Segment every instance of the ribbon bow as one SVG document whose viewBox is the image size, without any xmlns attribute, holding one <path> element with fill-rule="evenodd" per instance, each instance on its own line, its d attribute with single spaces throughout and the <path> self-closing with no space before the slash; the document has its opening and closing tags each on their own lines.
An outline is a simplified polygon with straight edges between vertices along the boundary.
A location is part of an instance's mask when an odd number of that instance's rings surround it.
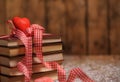
<svg viewBox="0 0 120 82">
<path fill-rule="evenodd" d="M 42 43 L 43 33 L 45 29 L 41 26 L 37 24 L 33 24 L 30 26 L 31 27 L 26 29 L 27 33 L 27 35 L 23 32 L 20 30 L 16 28 L 15 27 L 11 20 L 8 22 L 12 24 L 12 32 L 11 36 L 8 37 L 16 37 L 22 41 L 25 47 L 25 57 L 21 60 L 23 61 L 18 62 L 17 66 L 20 71 L 25 75 L 25 82 L 30 82 L 32 73 L 32 38 L 33 38 L 35 53 L 36 51 L 36 56 L 40 59 L 42 64 L 46 67 L 50 69 L 52 69 L 57 70 L 58 74 L 58 78 L 59 82 L 72 82 L 75 80 L 73 79 L 79 78 L 84 82 L 95 82 L 91 79 L 83 72 L 82 71 L 80 68 L 75 68 L 70 71 L 70 75 L 69 75 L 68 79 L 66 79 L 66 75 L 64 69 L 60 67 L 60 65 L 58 63 L 54 62 L 46 62 L 43 60 L 42 49 Z M 46 78 L 39 78 L 34 81 L 36 82 L 53 82 L 53 79 L 52 81 L 51 78 L 47 77 L 47 79 L 46 80 L 49 79 L 51 80 L 48 81 L 45 81 L 45 79 Z M 7 38 L 3 36 L 3 37 L 0 38 Z"/>
</svg>

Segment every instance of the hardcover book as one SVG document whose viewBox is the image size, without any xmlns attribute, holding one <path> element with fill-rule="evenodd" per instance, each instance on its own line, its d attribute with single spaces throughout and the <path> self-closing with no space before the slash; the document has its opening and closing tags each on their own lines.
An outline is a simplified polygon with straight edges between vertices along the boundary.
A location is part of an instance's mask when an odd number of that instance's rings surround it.
<svg viewBox="0 0 120 82">
<path fill-rule="evenodd" d="M 5 39 L 0 39 L 0 46 L 13 47 L 19 46 L 23 46 L 23 43 L 19 40 L 16 38 L 7 38 Z M 50 43 L 57 42 L 61 42 L 61 38 L 60 35 L 56 35 L 47 33 L 45 33 L 44 32 L 43 37 L 42 43 Z"/>
<path fill-rule="evenodd" d="M 16 67 L 17 63 L 22 60 L 22 58 L 25 56 L 22 56 L 10 57 L 0 56 L 0 65 L 8 67 Z M 52 53 L 54 54 L 44 55 L 43 57 L 44 61 L 58 61 L 63 60 L 63 54 L 61 53 Z M 33 64 L 36 64 L 41 63 L 41 62 L 38 57 L 34 56 L 33 57 Z"/>
<path fill-rule="evenodd" d="M 31 82 L 34 82 L 35 79 L 42 77 L 49 77 L 53 79 L 53 80 L 57 80 L 58 79 L 57 72 L 58 71 L 51 71 L 47 72 L 35 73 L 32 75 L 32 77 Z M 1 73 L 0 78 L 0 82 L 24 82 L 24 75 L 18 76 L 10 76 L 2 75 Z"/>
<path fill-rule="evenodd" d="M 5 56 L 12 56 L 10 57 L 14 56 L 23 55 L 25 54 L 25 47 L 18 47 L 14 48 L 4 47 L 0 47 L 0 55 Z M 47 45 L 46 46 L 42 46 L 42 51 L 43 53 L 55 51 L 59 51 L 62 50 L 62 44 L 61 43 L 57 44 L 56 43 L 54 44 L 55 43 Z M 35 54 L 35 51 L 33 48 L 34 51 L 33 51 Z"/>
<path fill-rule="evenodd" d="M 0 55 L 7 56 L 16 56 L 25 54 L 25 48 L 21 41 L 16 39 L 15 40 L 11 38 L 6 38 L 8 39 L 0 40 Z M 46 36 L 44 36 L 43 40 L 42 44 L 43 42 L 42 47 L 42 52 L 44 53 L 49 52 L 62 50 L 62 42 L 60 37 L 56 35 L 57 36 L 50 34 L 46 34 Z M 33 52 L 35 52 L 34 47 L 34 43 L 33 46 Z"/>
<path fill-rule="evenodd" d="M 24 74 L 18 70 L 17 67 L 9 68 L 10 67 L 0 66 L 0 71 L 1 69 L 0 74 L 1 74 L 9 76 L 19 76 Z M 33 66 L 32 69 L 33 75 L 35 73 L 39 73 L 44 72 L 53 71 L 55 69 L 51 69 L 47 68 L 42 64 L 33 64 L 35 65 L 31 65 Z M 54 61 L 61 65 L 62 68 L 62 61 Z"/>
</svg>

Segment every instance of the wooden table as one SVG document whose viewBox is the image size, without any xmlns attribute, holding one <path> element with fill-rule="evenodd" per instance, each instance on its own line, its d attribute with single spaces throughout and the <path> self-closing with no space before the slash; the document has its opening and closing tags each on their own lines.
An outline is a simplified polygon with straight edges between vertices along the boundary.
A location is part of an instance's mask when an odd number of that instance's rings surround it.
<svg viewBox="0 0 120 82">
<path fill-rule="evenodd" d="M 120 55 L 101 55 L 97 56 L 99 55 L 86 56 L 74 55 L 75 54 L 70 55 L 68 54 L 64 54 L 64 63 L 63 63 L 65 71 L 66 71 L 67 77 L 69 73 L 72 68 L 79 67 L 90 77 L 97 82 L 120 82 Z M 75 82 L 82 82 L 78 79 L 76 79 Z"/>
</svg>

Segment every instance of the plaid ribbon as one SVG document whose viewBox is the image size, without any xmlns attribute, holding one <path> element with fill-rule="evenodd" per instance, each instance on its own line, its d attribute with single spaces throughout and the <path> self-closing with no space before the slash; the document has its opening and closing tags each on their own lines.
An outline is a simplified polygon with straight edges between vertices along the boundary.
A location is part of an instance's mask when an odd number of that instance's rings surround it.
<svg viewBox="0 0 120 82">
<path fill-rule="evenodd" d="M 18 29 L 15 29 L 14 27 L 13 32 L 15 34 L 11 35 L 14 36 L 21 40 L 25 46 L 25 57 L 21 60 L 23 61 L 18 62 L 17 66 L 20 71 L 23 72 L 24 76 L 25 74 L 25 82 L 30 82 L 32 73 L 32 50 L 33 52 L 32 47 L 32 38 L 33 38 L 35 53 L 36 51 L 36 56 L 40 59 L 42 64 L 46 67 L 50 69 L 52 69 L 57 70 L 58 74 L 58 78 L 59 82 L 72 82 L 75 80 L 73 79 L 79 78 L 84 82 L 95 82 L 87 76 L 80 68 L 75 68 L 70 71 L 70 75 L 69 75 L 68 79 L 66 79 L 66 75 L 64 69 L 60 67 L 60 65 L 58 63 L 54 62 L 46 62 L 43 60 L 42 49 L 42 40 L 43 36 L 44 28 L 37 24 L 34 24 L 30 26 L 31 27 L 27 29 L 27 33 L 31 35 L 28 36 L 23 32 Z M 46 81 L 41 78 L 38 78 L 37 81 L 34 82 L 48 82 L 50 81 Z M 14 24 L 11 21 L 9 22 L 12 24 Z M 0 38 L 6 37 L 4 36 Z"/>
</svg>

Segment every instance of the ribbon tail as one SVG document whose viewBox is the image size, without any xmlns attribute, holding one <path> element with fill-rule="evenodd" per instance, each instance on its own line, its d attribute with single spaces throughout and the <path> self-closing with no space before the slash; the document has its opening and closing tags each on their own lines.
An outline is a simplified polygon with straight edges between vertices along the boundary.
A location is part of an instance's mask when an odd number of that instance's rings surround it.
<svg viewBox="0 0 120 82">
<path fill-rule="evenodd" d="M 57 66 L 58 76 L 58 80 L 61 82 L 66 82 L 66 74 L 63 68 L 62 69 L 58 63 Z"/>
<path fill-rule="evenodd" d="M 32 73 L 32 37 L 27 37 L 22 31 L 18 30 L 16 30 L 16 37 L 22 41 L 25 47 L 25 56 L 22 61 L 18 63 L 18 68 L 22 73 L 23 71 L 23 73 L 25 76 L 25 82 L 30 82 Z"/>
<path fill-rule="evenodd" d="M 43 63 L 47 68 L 51 68 L 52 69 L 57 70 L 58 76 L 58 78 L 59 82 L 66 82 L 66 75 L 64 69 L 62 68 L 61 67 L 57 62 L 43 62 Z"/>
<path fill-rule="evenodd" d="M 61 68 L 59 64 L 55 62 L 44 62 L 42 54 L 42 44 L 43 34 L 43 30 L 40 26 L 36 25 L 33 25 L 34 29 L 34 39 L 35 45 L 34 45 L 36 53 L 36 56 L 40 59 L 42 64 L 46 66 L 44 67 L 48 67 L 46 68 L 57 70 L 58 74 L 58 78 L 59 82 L 66 82 L 66 78 L 65 71 Z"/>
<path fill-rule="evenodd" d="M 82 82 L 95 82 L 87 76 L 80 68 L 75 68 L 73 69 L 72 69 L 68 78 L 67 82 L 73 82 L 76 78 L 80 78 L 78 79 L 82 80 Z"/>
<path fill-rule="evenodd" d="M 31 79 L 29 73 L 28 69 L 27 68 L 22 62 L 18 62 L 17 66 L 18 70 L 24 74 L 26 78 L 26 79 L 30 80 Z"/>
</svg>

